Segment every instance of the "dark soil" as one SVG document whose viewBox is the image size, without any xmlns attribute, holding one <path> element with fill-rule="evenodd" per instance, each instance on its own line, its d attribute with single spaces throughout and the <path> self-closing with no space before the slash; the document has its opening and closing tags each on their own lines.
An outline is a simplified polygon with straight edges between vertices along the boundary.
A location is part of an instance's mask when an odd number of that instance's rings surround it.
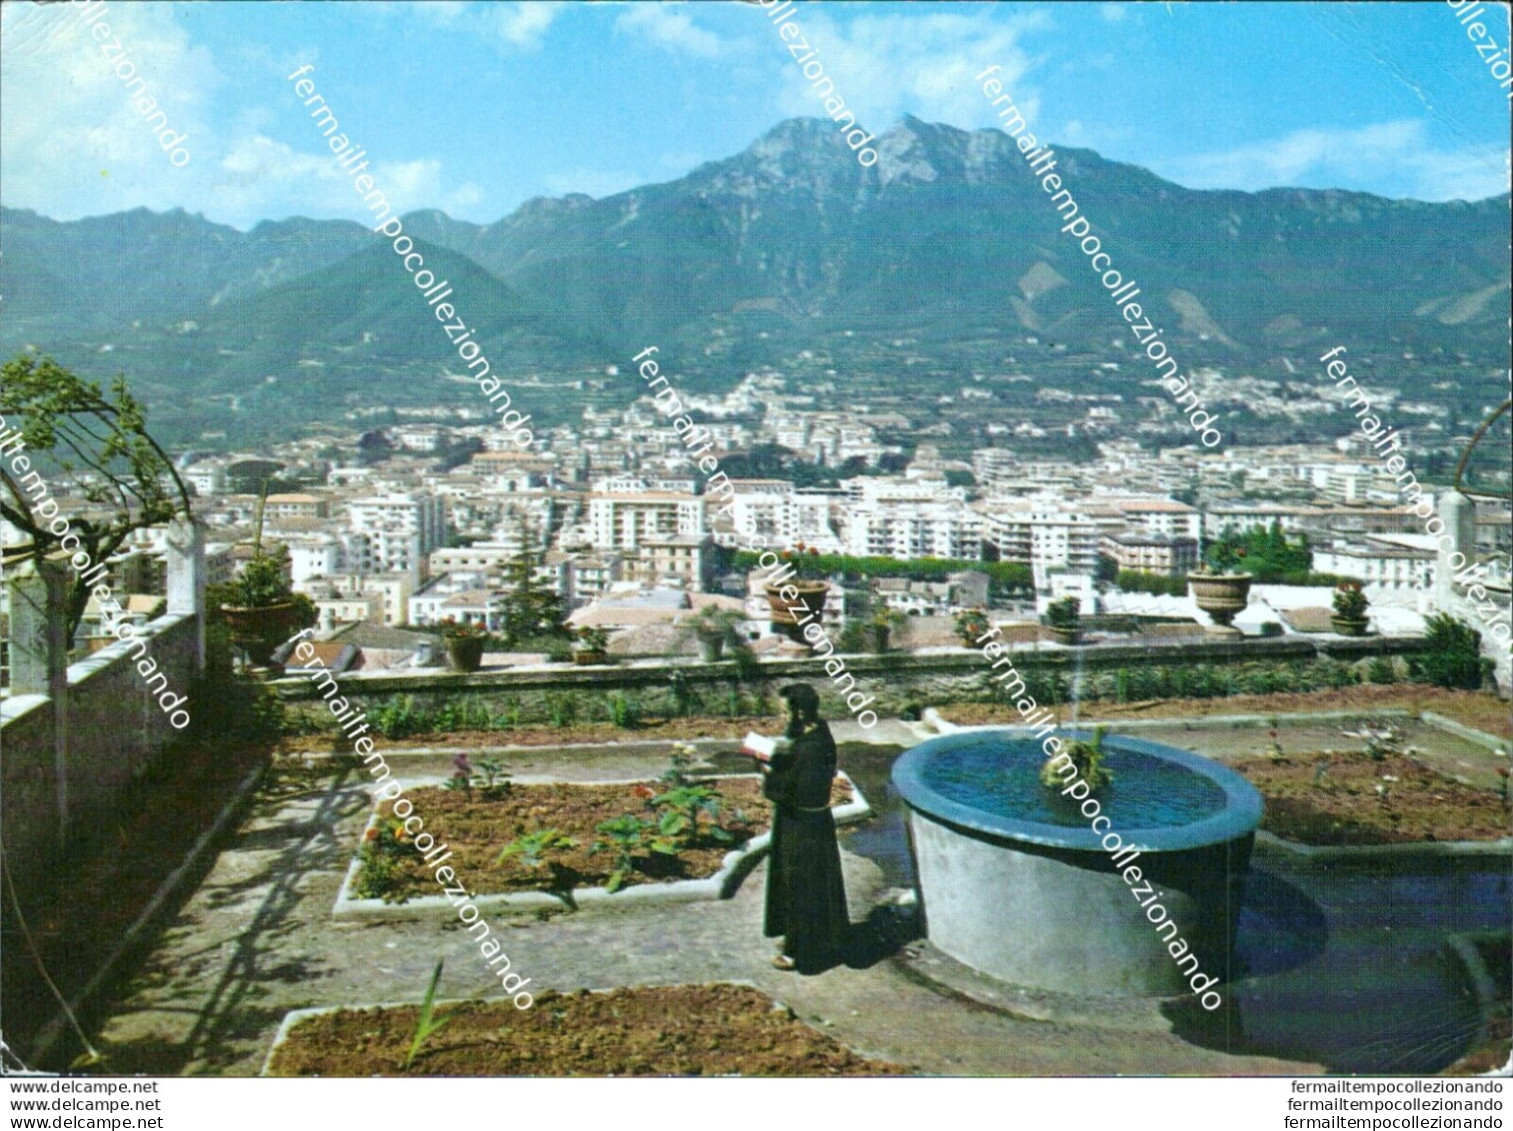
<svg viewBox="0 0 1513 1131">
<path fill-rule="evenodd" d="M 1266 799 L 1262 828 L 1282 838 L 1312 845 L 1377 845 L 1422 841 L 1496 840 L 1510 835 L 1510 813 L 1500 795 L 1466 786 L 1401 755 L 1389 754 L 1379 762 L 1362 753 L 1328 754 L 1289 754 L 1279 760 L 1256 756 L 1233 763 L 1233 767 L 1256 785 Z"/>
<path fill-rule="evenodd" d="M 791 1011 L 753 988 L 721 984 L 617 989 L 607 993 L 543 991 L 528 1010 L 518 1010 L 508 1001 L 463 1003 L 450 1011 L 450 1020 L 424 1044 L 407 1073 L 401 1066 L 412 1041 L 419 1010 L 417 1006 L 337 1012 L 308 1019 L 295 1026 L 276 1054 L 269 1074 L 280 1076 L 631 1076 L 873 1076 L 910 1074 L 906 1067 L 859 1056 L 829 1037 L 797 1020 Z"/>
<path fill-rule="evenodd" d="M 1400 683 L 1387 685 L 1365 684 L 1333 690 L 1258 695 L 1248 694 L 1206 699 L 1163 699 L 1138 702 L 1086 701 L 1079 706 L 1080 719 L 1163 718 L 1190 718 L 1239 714 L 1268 716 L 1298 713 L 1359 710 L 1366 715 L 1384 708 L 1402 708 L 1419 715 L 1427 709 L 1489 734 L 1513 739 L 1513 716 L 1508 703 L 1491 692 L 1456 691 L 1423 684 Z M 955 703 L 938 707 L 948 720 L 962 725 L 1022 722 L 1012 702 L 994 703 Z"/>
<path fill-rule="evenodd" d="M 658 782 L 630 782 L 608 785 L 562 783 L 518 785 L 492 797 L 477 789 L 469 793 L 434 787 L 411 790 L 407 795 L 437 843 L 446 843 L 454 854 L 446 863 L 478 894 L 604 886 L 616 864 L 614 850 L 592 851 L 596 842 L 609 839 L 597 831 L 598 823 L 631 813 L 655 820 L 660 811 L 649 806 L 649 797 L 670 787 Z M 714 783 L 722 795 L 722 822 L 735 839 L 727 844 L 707 838 L 672 857 L 642 849 L 633 859 L 634 867 L 623 886 L 672 880 L 705 878 L 718 872 L 726 855 L 770 825 L 770 805 L 760 794 L 760 778 L 723 778 Z M 438 883 L 417 852 L 406 851 L 387 874 L 384 897 L 392 900 L 439 893 Z M 550 827 L 577 841 L 577 847 L 552 853 L 540 869 L 527 866 L 517 854 L 497 863 L 499 850 L 519 836 Z M 851 787 L 838 778 L 832 787 L 832 805 L 850 801 Z M 385 802 L 379 808 L 380 816 L 390 816 L 393 803 Z M 361 848 L 365 856 L 374 853 L 371 837 Z"/>
</svg>

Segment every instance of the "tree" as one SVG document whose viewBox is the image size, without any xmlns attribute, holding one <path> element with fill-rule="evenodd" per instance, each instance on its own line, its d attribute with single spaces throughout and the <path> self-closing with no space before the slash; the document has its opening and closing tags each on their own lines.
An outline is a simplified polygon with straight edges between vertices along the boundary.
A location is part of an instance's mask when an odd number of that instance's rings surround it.
<svg viewBox="0 0 1513 1131">
<path fill-rule="evenodd" d="M 90 513 L 68 514 L 65 527 L 54 516 L 50 522 L 33 509 L 33 503 L 49 497 L 38 493 L 37 484 L 46 472 L 39 467 L 17 466 L 24 449 L 17 449 L 10 464 L 0 464 L 6 494 L 0 497 L 0 515 L 19 531 L 24 541 L 8 550 L 21 559 L 43 559 L 61 548 L 64 537 L 78 538 L 78 548 L 67 548 L 72 557 L 85 552 L 93 565 L 107 561 L 135 532 L 191 513 L 190 494 L 167 454 L 146 430 L 144 409 L 130 394 L 124 377 L 118 376 L 105 395 L 97 382 L 82 379 L 50 359 L 22 355 L 0 367 L 0 417 L 21 430 L 26 452 L 39 456 L 78 489 L 78 495 L 96 508 Z M 72 640 L 88 602 L 92 586 L 82 578 L 88 567 L 76 571 L 66 605 L 68 640 Z"/>
<path fill-rule="evenodd" d="M 539 584 L 533 576 L 537 558 L 524 546 L 511 562 L 506 573 L 506 581 L 509 591 L 501 604 L 502 634 L 509 645 L 514 646 L 533 637 L 549 636 L 566 638 L 567 632 L 563 625 L 565 617 L 560 594 Z"/>
</svg>

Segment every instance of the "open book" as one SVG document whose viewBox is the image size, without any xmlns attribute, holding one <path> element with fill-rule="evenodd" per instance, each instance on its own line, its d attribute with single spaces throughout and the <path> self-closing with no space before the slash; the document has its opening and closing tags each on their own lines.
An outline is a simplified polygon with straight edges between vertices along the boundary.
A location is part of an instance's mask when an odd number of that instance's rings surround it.
<svg viewBox="0 0 1513 1131">
<path fill-rule="evenodd" d="M 748 732 L 743 741 L 741 752 L 764 762 L 769 762 L 774 754 L 788 747 L 789 741 L 785 738 L 775 738 L 761 735 L 754 732 Z"/>
</svg>

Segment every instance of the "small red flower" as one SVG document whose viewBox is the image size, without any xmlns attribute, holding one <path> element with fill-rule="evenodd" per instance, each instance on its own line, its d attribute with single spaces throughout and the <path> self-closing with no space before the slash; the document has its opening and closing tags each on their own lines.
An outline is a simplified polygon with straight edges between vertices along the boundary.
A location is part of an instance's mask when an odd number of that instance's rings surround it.
<svg viewBox="0 0 1513 1131">
<path fill-rule="evenodd" d="M 369 841 L 373 841 L 378 839 L 380 835 L 379 829 L 375 827 L 368 829 L 365 834 L 365 840 Z"/>
<path fill-rule="evenodd" d="M 644 784 L 638 784 L 632 787 L 633 794 L 644 799 L 649 799 L 656 796 L 655 791 L 650 787 Z"/>
</svg>

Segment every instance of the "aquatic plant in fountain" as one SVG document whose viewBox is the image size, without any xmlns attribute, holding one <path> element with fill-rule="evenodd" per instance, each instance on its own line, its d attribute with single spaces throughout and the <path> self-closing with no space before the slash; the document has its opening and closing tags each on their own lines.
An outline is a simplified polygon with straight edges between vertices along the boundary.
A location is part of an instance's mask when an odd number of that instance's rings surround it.
<svg viewBox="0 0 1513 1131">
<path fill-rule="evenodd" d="M 1070 758 L 1079 778 L 1085 782 L 1090 790 L 1095 792 L 1113 780 L 1113 773 L 1104 764 L 1103 743 L 1107 727 L 1097 727 L 1091 741 L 1075 740 L 1064 745 L 1063 753 Z M 1059 790 L 1066 784 L 1066 779 L 1055 767 L 1054 762 L 1059 761 L 1059 757 L 1047 760 L 1040 770 L 1039 781 L 1047 788 Z"/>
</svg>

